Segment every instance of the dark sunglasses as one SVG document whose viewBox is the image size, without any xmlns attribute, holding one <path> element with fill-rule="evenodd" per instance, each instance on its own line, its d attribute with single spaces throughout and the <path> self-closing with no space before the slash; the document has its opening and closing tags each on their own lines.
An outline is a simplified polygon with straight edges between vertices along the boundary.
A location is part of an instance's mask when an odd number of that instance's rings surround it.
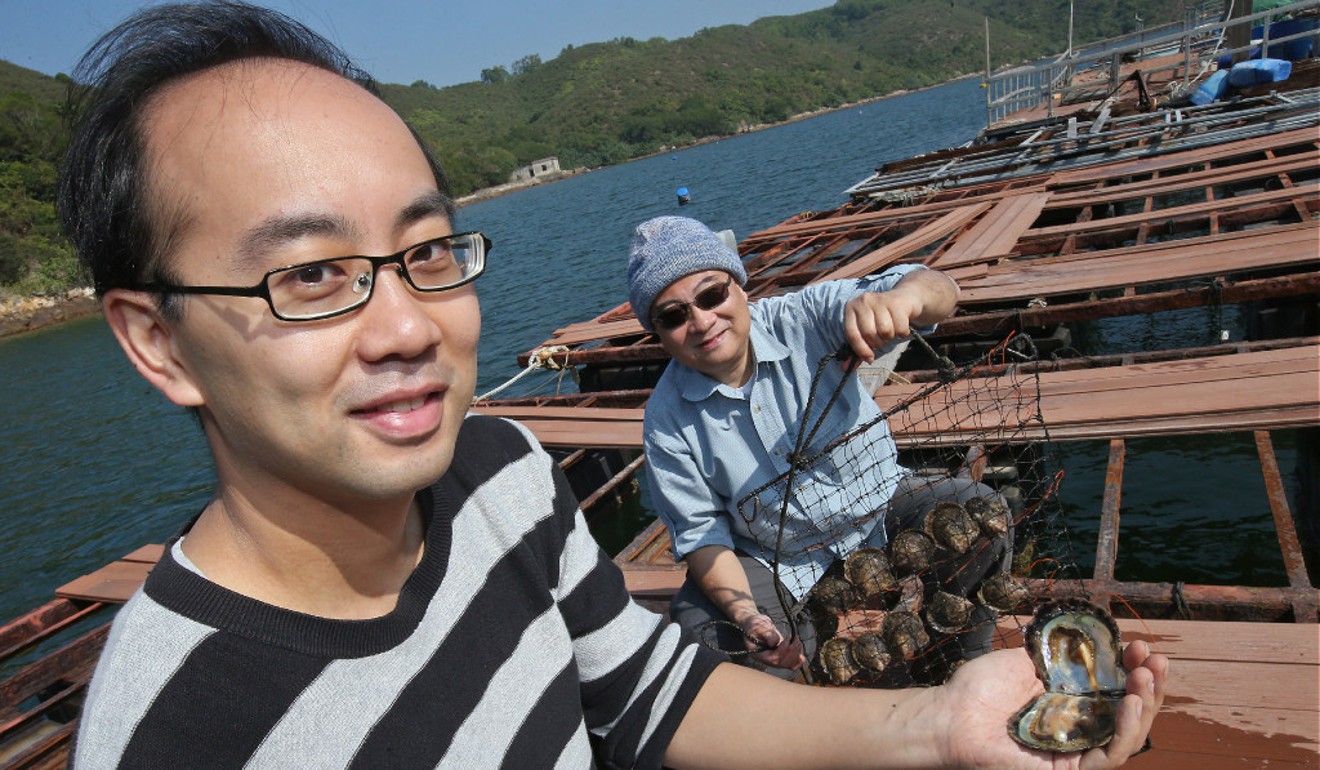
<svg viewBox="0 0 1320 770">
<path fill-rule="evenodd" d="M 711 311 L 724 304 L 729 298 L 732 274 L 724 283 L 713 285 L 696 294 L 691 303 L 677 302 L 667 305 L 664 309 L 652 316 L 651 320 L 656 327 L 668 331 L 676 329 L 688 323 L 691 315 L 691 308 L 694 306 L 704 311 Z"/>
</svg>

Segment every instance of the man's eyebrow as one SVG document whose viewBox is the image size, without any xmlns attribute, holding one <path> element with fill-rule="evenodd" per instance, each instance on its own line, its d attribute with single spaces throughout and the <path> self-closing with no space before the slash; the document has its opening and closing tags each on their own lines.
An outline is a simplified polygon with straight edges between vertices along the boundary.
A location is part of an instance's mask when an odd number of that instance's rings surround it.
<svg viewBox="0 0 1320 770">
<path fill-rule="evenodd" d="M 450 199 L 438 190 L 434 190 L 419 197 L 404 208 L 396 218 L 396 227 L 404 229 L 421 221 L 438 215 L 449 221 L 451 204 Z"/>
<path fill-rule="evenodd" d="M 278 215 L 267 218 L 246 232 L 240 240 L 238 248 L 238 255 L 242 263 L 259 262 L 266 258 L 270 251 L 305 237 L 312 236 L 345 237 L 354 229 L 344 217 L 321 214 L 307 215 Z"/>
<path fill-rule="evenodd" d="M 341 216 L 325 214 L 293 215 L 274 215 L 259 223 L 244 234 L 239 243 L 238 253 L 241 263 L 256 263 L 265 259 L 269 252 L 299 239 L 311 236 L 336 237 L 348 237 L 354 234 L 355 229 L 348 219 Z M 432 191 L 416 198 L 401 210 L 396 218 L 395 225 L 400 230 L 431 217 L 440 216 L 448 221 L 450 202 L 446 196 L 438 191 Z"/>
</svg>

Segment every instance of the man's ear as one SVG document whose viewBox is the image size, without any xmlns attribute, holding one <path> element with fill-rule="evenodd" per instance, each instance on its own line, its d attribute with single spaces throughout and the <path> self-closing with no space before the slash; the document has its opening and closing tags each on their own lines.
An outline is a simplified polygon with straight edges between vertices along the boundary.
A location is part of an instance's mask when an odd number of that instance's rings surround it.
<svg viewBox="0 0 1320 770">
<path fill-rule="evenodd" d="M 138 372 L 175 404 L 187 407 L 201 406 L 204 402 L 202 394 L 184 363 L 178 356 L 175 328 L 160 315 L 155 295 L 123 289 L 114 289 L 107 292 L 102 299 L 103 313 L 121 347 Z"/>
</svg>

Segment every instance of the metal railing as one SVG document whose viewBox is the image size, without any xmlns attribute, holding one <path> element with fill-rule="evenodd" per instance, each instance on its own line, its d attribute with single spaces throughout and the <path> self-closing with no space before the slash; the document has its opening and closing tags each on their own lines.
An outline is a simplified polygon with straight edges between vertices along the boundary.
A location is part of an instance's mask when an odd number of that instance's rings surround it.
<svg viewBox="0 0 1320 770">
<path fill-rule="evenodd" d="M 1300 0 L 1291 4 L 1225 21 L 1205 5 L 1189 11 L 1183 22 L 1168 24 L 1075 48 L 1062 54 L 1027 65 L 1007 69 L 987 75 L 986 90 L 987 126 L 995 126 L 1011 114 L 1027 109 L 1044 107 L 1050 116 L 1055 106 L 1103 96 L 1116 88 L 1121 80 L 1121 63 L 1182 52 L 1181 62 L 1142 70 L 1147 77 L 1173 70 L 1181 70 L 1181 88 L 1188 89 L 1222 56 L 1248 54 L 1258 46 L 1266 57 L 1271 47 L 1317 35 L 1317 30 L 1311 29 L 1271 39 L 1269 20 L 1320 7 L 1320 0 Z M 1248 33 L 1257 22 L 1263 25 L 1263 37 L 1257 42 L 1235 48 L 1224 48 L 1228 30 L 1248 25 Z"/>
</svg>

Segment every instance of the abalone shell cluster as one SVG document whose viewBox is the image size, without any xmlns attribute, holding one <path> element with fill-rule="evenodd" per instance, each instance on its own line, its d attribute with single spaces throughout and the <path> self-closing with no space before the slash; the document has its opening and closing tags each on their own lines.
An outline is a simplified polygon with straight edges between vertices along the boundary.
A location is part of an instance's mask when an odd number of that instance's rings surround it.
<svg viewBox="0 0 1320 770">
<path fill-rule="evenodd" d="M 1015 740 L 1031 748 L 1057 752 L 1075 752 L 1106 745 L 1115 733 L 1117 703 L 1124 697 L 1126 675 L 1121 663 L 1120 632 L 1112 617 L 1101 608 L 1075 599 L 1048 603 L 1038 607 L 1025 633 L 1024 643 L 1034 662 L 1037 675 L 1046 689 L 1009 720 L 1008 731 Z"/>
<path fill-rule="evenodd" d="M 817 651 L 820 667 L 834 684 L 845 684 L 860 676 L 876 677 L 895 659 L 912 659 L 931 643 L 932 635 L 952 635 L 968 629 L 978 602 L 998 612 L 1009 612 L 1025 605 L 1031 598 L 1024 581 L 1008 573 L 997 573 L 983 581 L 971 598 L 946 591 L 926 575 L 934 563 L 971 554 L 979 537 L 995 538 L 1009 532 L 1011 516 L 1001 498 L 977 497 L 962 503 L 950 500 L 940 501 L 923 516 L 920 527 L 897 532 L 885 548 L 858 548 L 843 561 L 842 577 L 831 573 L 820 579 L 807 598 L 821 638 L 830 637 Z M 851 639 L 836 635 L 839 617 L 850 611 L 862 608 L 884 612 L 878 629 Z"/>
</svg>

